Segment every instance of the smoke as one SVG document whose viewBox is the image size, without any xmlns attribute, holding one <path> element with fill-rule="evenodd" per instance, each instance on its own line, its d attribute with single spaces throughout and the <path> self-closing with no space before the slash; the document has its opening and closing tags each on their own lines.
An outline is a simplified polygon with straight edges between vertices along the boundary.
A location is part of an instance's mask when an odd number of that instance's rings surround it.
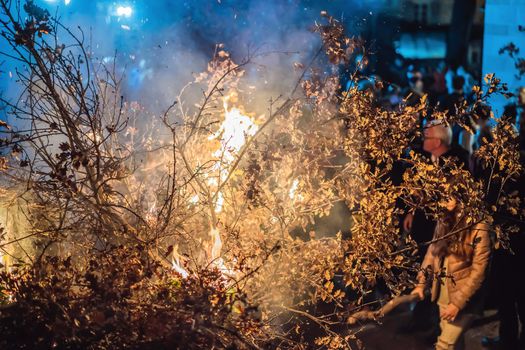
<svg viewBox="0 0 525 350">
<path fill-rule="evenodd" d="M 141 1 L 113 2 L 72 0 L 69 4 L 40 0 L 35 0 L 38 5 L 48 8 L 51 14 L 56 15 L 64 26 L 77 36 L 83 36 L 92 58 L 96 61 L 115 63 L 118 73 L 124 76 L 122 90 L 124 101 L 138 103 L 137 114 L 132 127 L 139 130 L 153 129 L 151 115 L 159 115 L 174 101 L 181 89 L 199 73 L 205 70 L 217 44 L 221 42 L 237 63 L 256 52 L 251 65 L 246 66 L 241 102 L 247 112 L 258 115 L 267 114 L 270 102 L 290 93 L 302 72 L 294 69 L 294 62 L 307 64 L 321 45 L 318 36 L 310 31 L 322 10 L 326 10 L 346 24 L 350 31 L 356 33 L 369 14 L 377 8 L 379 1 L 373 1 L 363 4 L 357 1 L 270 0 L 264 1 L 245 0 Z M 16 63 L 7 59 L 2 65 L 0 86 L 5 96 L 15 101 L 21 90 L 16 83 Z M 121 5 L 131 6 L 132 12 L 130 16 L 117 16 L 117 8 Z M 58 40 L 71 45 L 67 34 L 59 31 Z"/>
<path fill-rule="evenodd" d="M 236 62 L 255 52 L 274 52 L 274 54 L 257 57 L 254 65 L 248 67 L 248 80 L 252 86 L 256 87 L 257 97 L 251 97 L 248 102 L 257 114 L 264 113 L 268 105 L 268 100 L 289 92 L 298 78 L 293 69 L 294 62 L 306 62 L 320 45 L 317 37 L 308 30 L 319 17 L 320 10 L 326 10 L 340 20 L 353 32 L 358 32 L 361 24 L 367 20 L 367 16 L 378 8 L 380 1 L 368 1 L 365 5 L 358 1 L 270 0 L 266 1 L 210 0 L 177 1 L 173 0 L 153 1 L 127 1 L 121 2 L 71 0 L 67 6 L 63 1 L 52 1 L 36 0 L 37 4 L 46 8 L 74 33 L 79 34 L 81 29 L 94 58 L 108 62 L 116 55 L 116 64 L 124 78 L 124 98 L 128 101 L 136 101 L 153 113 L 160 113 L 171 104 L 181 88 L 193 79 L 193 75 L 204 70 L 213 53 L 216 44 L 223 43 Z M 6 77 L 0 85 L 9 97 L 15 98 L 19 91 L 12 82 L 17 79 Z M 133 10 L 130 16 L 118 16 L 118 6 L 129 6 Z M 12 62 L 5 62 L 3 71 L 13 71 Z"/>
</svg>

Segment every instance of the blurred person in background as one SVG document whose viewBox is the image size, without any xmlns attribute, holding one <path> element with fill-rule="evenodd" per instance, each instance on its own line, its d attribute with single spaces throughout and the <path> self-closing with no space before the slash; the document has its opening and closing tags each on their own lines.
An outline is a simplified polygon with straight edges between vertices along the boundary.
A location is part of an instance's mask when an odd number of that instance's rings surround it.
<svg viewBox="0 0 525 350">
<path fill-rule="evenodd" d="M 404 94 L 407 106 L 414 106 L 418 104 L 424 94 L 425 89 L 424 84 L 424 77 L 422 72 L 412 66 L 413 67 L 409 67 L 409 71 L 407 73 L 407 77 L 409 85 L 407 89 L 405 89 Z"/>
<path fill-rule="evenodd" d="M 452 84 L 453 89 L 452 92 L 442 97 L 439 103 L 438 110 L 445 112 L 453 118 L 457 118 L 459 113 L 458 109 L 466 103 L 465 94 L 463 88 L 465 84 L 465 80 L 463 76 L 457 75 L 453 77 Z M 455 146 L 459 144 L 459 135 L 462 130 L 461 126 L 456 123 L 452 124 L 453 134 L 452 142 Z"/>
</svg>

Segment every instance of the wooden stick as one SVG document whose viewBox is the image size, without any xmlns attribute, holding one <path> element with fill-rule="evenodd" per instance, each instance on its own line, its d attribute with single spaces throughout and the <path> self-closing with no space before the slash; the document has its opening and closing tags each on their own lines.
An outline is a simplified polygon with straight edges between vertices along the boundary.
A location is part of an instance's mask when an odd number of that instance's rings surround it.
<svg viewBox="0 0 525 350">
<path fill-rule="evenodd" d="M 376 321 L 378 318 L 382 318 L 400 305 L 421 300 L 417 294 L 410 294 L 396 297 L 391 300 L 383 306 L 378 310 L 373 311 L 369 310 L 365 310 L 359 311 L 355 313 L 348 317 L 347 322 L 350 325 L 354 325 L 360 321 L 364 322 L 372 320 Z"/>
</svg>

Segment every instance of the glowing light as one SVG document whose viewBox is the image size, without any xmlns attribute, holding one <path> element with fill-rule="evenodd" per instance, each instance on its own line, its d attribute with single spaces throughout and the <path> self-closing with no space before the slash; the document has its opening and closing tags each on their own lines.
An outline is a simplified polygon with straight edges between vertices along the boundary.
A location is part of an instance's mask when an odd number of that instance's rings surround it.
<svg viewBox="0 0 525 350">
<path fill-rule="evenodd" d="M 300 180 L 296 179 L 292 182 L 292 185 L 289 191 L 289 195 L 290 199 L 294 199 L 295 195 L 295 193 L 298 187 L 299 181 Z"/>
<path fill-rule="evenodd" d="M 234 277 L 237 273 L 237 271 L 227 266 L 223 258 L 219 258 L 213 261 L 214 264 L 219 270 L 222 273 L 223 277 Z M 225 282 L 226 281 L 230 279 L 225 278 Z M 234 258 L 234 262 L 235 264 L 235 260 Z"/>
<path fill-rule="evenodd" d="M 116 13 L 118 16 L 129 17 L 131 16 L 133 11 L 131 7 L 129 6 L 118 6 L 116 10 Z"/>
<path fill-rule="evenodd" d="M 66 0 L 64 1 L 65 5 L 69 5 L 71 1 L 72 0 Z"/>
<path fill-rule="evenodd" d="M 102 135 L 99 133 L 87 132 L 86 135 L 90 140 L 94 142 L 98 142 L 102 139 Z"/>
<path fill-rule="evenodd" d="M 121 28 L 125 30 L 130 30 L 131 29 L 130 26 L 126 25 L 121 25 Z"/>
</svg>

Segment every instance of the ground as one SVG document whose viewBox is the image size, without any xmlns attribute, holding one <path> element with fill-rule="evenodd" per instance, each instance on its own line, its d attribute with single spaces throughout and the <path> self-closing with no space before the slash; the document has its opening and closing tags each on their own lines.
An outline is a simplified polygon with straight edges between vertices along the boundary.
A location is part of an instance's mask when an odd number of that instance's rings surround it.
<svg viewBox="0 0 525 350">
<path fill-rule="evenodd" d="M 400 312 L 386 317 L 381 325 L 373 324 L 366 325 L 362 330 L 360 338 L 363 340 L 366 350 L 430 350 L 434 348 L 429 344 L 424 339 L 429 335 L 422 333 L 402 333 L 397 330 L 410 319 L 410 312 L 407 310 L 401 310 Z M 488 310 L 484 313 L 483 317 L 476 321 L 472 328 L 466 334 L 466 346 L 465 350 L 488 350 L 481 345 L 481 340 L 484 336 L 488 336 L 492 337 L 497 335 L 498 325 L 497 316 L 495 310 Z"/>
</svg>

